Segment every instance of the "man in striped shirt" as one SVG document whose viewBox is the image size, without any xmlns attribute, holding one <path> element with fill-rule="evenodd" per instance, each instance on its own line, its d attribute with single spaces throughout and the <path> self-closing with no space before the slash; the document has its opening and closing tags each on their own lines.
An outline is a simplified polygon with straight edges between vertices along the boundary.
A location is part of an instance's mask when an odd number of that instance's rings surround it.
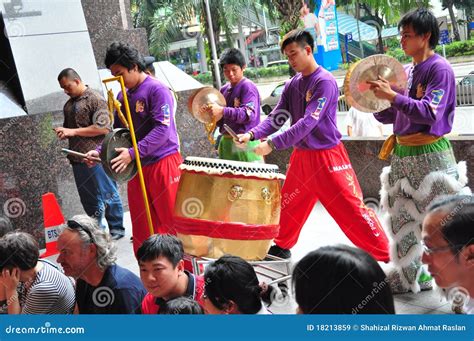
<svg viewBox="0 0 474 341">
<path fill-rule="evenodd" d="M 0 312 L 11 314 L 69 314 L 73 312 L 75 300 L 73 281 L 67 277 L 53 264 L 44 260 L 39 260 L 39 249 L 38 244 L 32 236 L 23 232 L 10 232 L 0 239 Z"/>
</svg>

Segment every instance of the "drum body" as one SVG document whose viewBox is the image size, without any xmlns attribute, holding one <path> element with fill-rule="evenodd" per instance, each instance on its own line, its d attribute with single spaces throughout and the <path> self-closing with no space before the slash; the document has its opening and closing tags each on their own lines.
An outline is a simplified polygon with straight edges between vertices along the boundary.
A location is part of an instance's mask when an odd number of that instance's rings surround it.
<svg viewBox="0 0 474 341">
<path fill-rule="evenodd" d="M 284 175 L 278 173 L 278 167 L 274 165 L 256 164 L 224 160 L 188 157 L 181 166 L 182 174 L 180 180 L 174 212 L 175 227 L 179 238 L 183 241 L 185 252 L 194 256 L 216 258 L 226 254 L 236 255 L 248 260 L 263 259 L 273 239 L 278 235 L 280 214 L 281 190 L 280 180 L 284 179 Z"/>
</svg>

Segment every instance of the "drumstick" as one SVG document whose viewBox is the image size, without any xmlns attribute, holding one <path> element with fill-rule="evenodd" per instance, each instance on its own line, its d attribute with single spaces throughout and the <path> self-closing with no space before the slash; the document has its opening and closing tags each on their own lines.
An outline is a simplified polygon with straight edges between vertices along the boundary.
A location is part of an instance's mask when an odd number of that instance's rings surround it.
<svg viewBox="0 0 474 341">
<path fill-rule="evenodd" d="M 236 141 L 240 142 L 240 140 L 237 134 L 226 124 L 223 125 L 223 126 L 226 131 L 231 135 L 233 139 L 238 140 Z"/>
<path fill-rule="evenodd" d="M 61 151 L 66 154 L 70 154 L 76 156 L 89 159 L 89 160 L 97 162 L 102 162 L 101 158 L 89 157 L 85 154 L 75 151 L 64 148 L 62 148 Z"/>
</svg>

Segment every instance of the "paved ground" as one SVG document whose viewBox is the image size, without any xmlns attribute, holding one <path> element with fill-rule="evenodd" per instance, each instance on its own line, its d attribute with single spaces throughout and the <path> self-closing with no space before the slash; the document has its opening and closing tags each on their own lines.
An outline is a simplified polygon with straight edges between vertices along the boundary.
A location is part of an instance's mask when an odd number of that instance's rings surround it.
<svg viewBox="0 0 474 341">
<path fill-rule="evenodd" d="M 352 245 L 323 207 L 319 203 L 314 209 L 302 231 L 299 241 L 293 249 L 293 257 L 292 261 L 295 262 L 302 258 L 305 254 L 321 246 L 341 243 Z M 397 314 L 441 314 L 450 313 L 450 305 L 444 299 L 443 301 L 435 290 L 413 294 L 395 295 L 395 305 Z M 118 264 L 127 268 L 138 274 L 138 267 L 132 251 L 132 245 L 130 241 L 131 226 L 129 213 L 126 212 L 125 221 L 127 236 L 118 242 L 119 253 L 118 254 Z M 291 295 L 289 299 L 278 300 L 271 305 L 270 309 L 275 313 L 290 314 L 295 313 L 296 305 Z M 52 257 L 54 261 L 56 257 Z"/>
</svg>

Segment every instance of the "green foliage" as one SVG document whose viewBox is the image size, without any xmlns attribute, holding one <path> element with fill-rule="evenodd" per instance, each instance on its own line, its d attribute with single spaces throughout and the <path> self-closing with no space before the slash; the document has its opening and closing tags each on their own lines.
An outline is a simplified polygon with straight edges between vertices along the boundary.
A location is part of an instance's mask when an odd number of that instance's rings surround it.
<svg viewBox="0 0 474 341">
<path fill-rule="evenodd" d="M 456 41 L 449 44 L 445 45 L 446 55 L 446 57 L 473 55 L 474 55 L 474 39 L 469 40 L 461 41 Z M 437 46 L 436 51 L 437 53 L 442 55 L 442 46 Z"/>
<path fill-rule="evenodd" d="M 474 39 L 463 41 L 457 42 L 453 42 L 449 44 L 445 45 L 446 57 L 452 57 L 461 56 L 474 55 Z M 393 49 L 388 49 L 387 54 L 397 59 L 402 63 L 407 63 L 411 61 L 411 57 L 405 55 L 405 54 L 401 48 L 397 48 Z M 436 47 L 435 52 L 442 55 L 443 47 L 440 45 Z"/>
<path fill-rule="evenodd" d="M 254 68 L 250 67 L 245 69 L 244 75 L 248 78 L 255 81 L 263 78 L 267 78 L 284 76 L 288 76 L 289 70 L 289 65 L 279 65 L 281 66 L 264 67 L 258 68 Z M 204 84 L 212 84 L 212 75 L 210 71 L 206 73 L 202 73 L 192 77 L 196 78 L 195 79 Z"/>
</svg>

